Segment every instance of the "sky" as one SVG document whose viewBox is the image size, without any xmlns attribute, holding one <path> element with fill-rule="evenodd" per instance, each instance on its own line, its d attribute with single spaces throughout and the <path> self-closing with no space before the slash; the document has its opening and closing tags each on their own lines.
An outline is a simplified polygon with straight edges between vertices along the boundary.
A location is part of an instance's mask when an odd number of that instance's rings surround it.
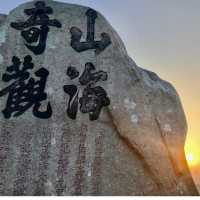
<svg viewBox="0 0 200 200">
<path fill-rule="evenodd" d="M 200 73 L 200 14 L 199 10 L 200 6 L 200 0 L 114 0 L 60 0 L 63 2 L 74 3 L 89 6 L 99 11 L 105 16 L 121 37 L 125 44 L 129 54 L 139 66 L 155 72 L 162 78 L 172 83 L 179 93 L 186 115 L 188 123 L 188 133 L 186 145 L 186 152 L 191 160 L 191 164 L 200 163 L 200 122 L 199 118 L 200 114 L 200 81 L 199 77 Z M 0 0 L 0 13 L 7 13 L 14 8 L 22 3 L 27 2 L 26 0 Z"/>
</svg>

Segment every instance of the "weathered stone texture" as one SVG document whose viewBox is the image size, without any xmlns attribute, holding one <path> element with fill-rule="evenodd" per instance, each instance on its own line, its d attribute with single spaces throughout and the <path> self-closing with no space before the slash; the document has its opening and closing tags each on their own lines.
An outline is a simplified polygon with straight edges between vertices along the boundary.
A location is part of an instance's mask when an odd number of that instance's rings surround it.
<svg viewBox="0 0 200 200">
<path fill-rule="evenodd" d="M 0 14 L 0 25 L 5 21 L 6 17 L 6 15 L 4 14 Z"/>
<path fill-rule="evenodd" d="M 52 7 L 54 13 L 48 17 L 58 19 L 62 24 L 62 28 L 50 27 L 47 40 L 47 45 L 43 54 L 35 56 L 25 45 L 19 31 L 10 26 L 10 22 L 21 21 L 26 21 L 28 17 L 24 13 L 24 9 L 33 8 L 34 2 L 24 4 L 11 11 L 7 17 L 0 16 L 0 78 L 5 72 L 7 67 L 11 65 L 12 57 L 17 56 L 22 60 L 27 55 L 32 55 L 34 66 L 31 75 L 41 67 L 48 69 L 49 73 L 45 90 L 48 96 L 48 100 L 51 104 L 53 113 L 50 119 L 40 119 L 35 117 L 32 112 L 32 108 L 28 110 L 21 116 L 5 119 L 1 112 L 0 117 L 0 195 L 7 195 L 194 195 L 198 194 L 187 166 L 184 153 L 184 145 L 187 129 L 185 117 L 179 98 L 174 88 L 167 82 L 160 79 L 156 74 L 138 67 L 128 55 L 120 38 L 99 12 L 95 27 L 95 39 L 100 39 L 100 34 L 104 32 L 110 35 L 112 44 L 100 53 L 96 54 L 91 50 L 78 53 L 70 45 L 71 40 L 70 27 L 75 26 L 81 29 L 83 33 L 83 39 L 86 39 L 87 27 L 87 19 L 85 15 L 88 8 L 81 6 L 45 0 L 46 4 Z M 89 120 L 88 114 L 84 114 L 79 111 L 76 120 L 70 119 L 66 113 L 69 97 L 63 90 L 63 85 L 74 83 L 66 75 L 67 66 L 75 66 L 80 73 L 87 62 L 92 62 L 98 70 L 102 70 L 108 73 L 108 80 L 99 84 L 106 90 L 111 102 L 109 106 L 103 108 L 98 120 L 94 121 Z M 0 99 L 0 109 L 4 110 L 8 96 L 3 95 Z M 0 81 L 0 90 L 6 87 L 7 83 Z"/>
</svg>

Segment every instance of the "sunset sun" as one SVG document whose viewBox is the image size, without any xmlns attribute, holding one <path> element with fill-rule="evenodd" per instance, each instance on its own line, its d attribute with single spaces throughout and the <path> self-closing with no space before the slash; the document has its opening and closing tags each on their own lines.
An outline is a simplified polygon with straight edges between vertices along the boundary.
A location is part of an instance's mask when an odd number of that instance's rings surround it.
<svg viewBox="0 0 200 200">
<path fill-rule="evenodd" d="M 187 153 L 186 158 L 189 165 L 192 166 L 196 164 L 197 163 L 197 159 L 196 161 L 195 157 L 192 152 L 188 152 L 190 153 Z"/>
<path fill-rule="evenodd" d="M 200 155 L 198 143 L 197 145 L 195 141 L 191 141 L 189 142 L 188 142 L 185 148 L 186 158 L 189 166 L 192 167 L 198 167 L 196 166 L 200 165 L 200 158 L 199 154 Z"/>
</svg>

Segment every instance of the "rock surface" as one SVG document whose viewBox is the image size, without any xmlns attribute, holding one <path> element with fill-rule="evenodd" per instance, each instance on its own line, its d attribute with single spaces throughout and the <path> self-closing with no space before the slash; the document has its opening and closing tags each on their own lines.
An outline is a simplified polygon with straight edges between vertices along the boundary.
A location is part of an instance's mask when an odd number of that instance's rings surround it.
<svg viewBox="0 0 200 200">
<path fill-rule="evenodd" d="M 4 22 L 6 18 L 6 15 L 2 14 L 0 14 L 0 24 Z"/>
<path fill-rule="evenodd" d="M 32 106 L 21 115 L 17 117 L 12 116 L 7 120 L 2 112 L 0 118 L 0 195 L 194 195 L 198 194 L 187 166 L 184 153 L 184 145 L 187 129 L 185 117 L 179 98 L 174 88 L 167 82 L 161 79 L 154 73 L 138 67 L 128 55 L 120 38 L 102 15 L 98 13 L 95 26 L 95 40 L 100 40 L 101 33 L 106 32 L 111 37 L 111 44 L 101 52 L 95 52 L 93 49 L 81 52 L 75 51 L 71 45 L 71 27 L 77 27 L 82 30 L 83 34 L 82 40 L 86 40 L 87 26 L 86 7 L 51 1 L 46 0 L 46 5 L 53 9 L 53 14 L 49 15 L 49 19 L 57 19 L 62 25 L 61 29 L 50 25 L 45 50 L 41 55 L 36 55 L 26 47 L 20 31 L 13 28 L 10 23 L 25 21 L 30 17 L 24 13 L 24 9 L 34 8 L 35 1 L 24 4 L 11 11 L 8 16 L 0 15 L 0 78 L 6 71 L 7 67 L 12 65 L 13 56 L 18 57 L 22 63 L 25 56 L 30 55 L 35 67 L 29 71 L 32 77 L 42 67 L 49 71 L 45 89 L 48 98 L 42 104 L 40 110 L 46 110 L 47 101 L 51 103 L 52 116 L 47 119 L 42 119 L 33 115 Z M 67 68 L 72 65 L 81 73 L 87 62 L 93 63 L 97 71 L 107 72 L 107 81 L 99 81 L 98 85 L 105 89 L 110 100 L 110 105 L 103 107 L 98 119 L 91 122 L 88 114 L 84 114 L 79 110 L 75 120 L 70 118 L 66 113 L 69 97 L 63 90 L 63 86 L 69 84 L 77 84 L 82 87 L 80 83 L 70 79 L 66 74 Z M 6 106 L 9 93 L 1 95 L 0 104 L 1 112 Z M 0 87 L 1 91 L 11 83 L 0 80 Z"/>
</svg>

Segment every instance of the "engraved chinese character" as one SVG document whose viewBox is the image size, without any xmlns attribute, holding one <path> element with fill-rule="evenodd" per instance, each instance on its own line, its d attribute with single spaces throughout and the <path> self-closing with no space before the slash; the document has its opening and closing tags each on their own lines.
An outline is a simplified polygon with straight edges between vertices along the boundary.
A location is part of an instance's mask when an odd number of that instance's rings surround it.
<svg viewBox="0 0 200 200">
<path fill-rule="evenodd" d="M 13 22 L 9 25 L 14 28 L 21 31 L 21 36 L 25 39 L 25 43 L 26 47 L 30 50 L 36 55 L 42 54 L 44 51 L 46 47 L 46 43 L 49 30 L 49 26 L 58 27 L 56 28 L 61 28 L 61 24 L 58 20 L 54 19 L 49 19 L 48 15 L 53 14 L 53 11 L 51 7 L 46 7 L 45 2 L 41 1 L 37 1 L 35 4 L 35 8 L 27 9 L 24 10 L 24 13 L 29 16 L 30 16 L 28 20 L 24 22 Z M 35 45 L 34 44 L 34 43 L 39 43 Z"/>
<path fill-rule="evenodd" d="M 67 112 L 68 116 L 72 119 L 76 119 L 77 114 L 79 105 L 80 103 L 80 111 L 83 113 L 88 113 L 91 121 L 96 120 L 98 119 L 102 109 L 105 106 L 109 106 L 110 104 L 110 100 L 107 96 L 107 94 L 105 90 L 100 86 L 95 86 L 97 82 L 102 81 L 106 81 L 108 77 L 106 72 L 102 71 L 98 71 L 96 72 L 95 66 L 91 63 L 85 63 L 85 68 L 81 76 L 79 77 L 79 73 L 76 69 L 75 67 L 68 67 L 67 74 L 70 78 L 72 80 L 78 78 L 79 85 L 85 86 L 82 93 L 82 97 L 80 99 L 79 96 L 80 88 L 79 88 L 75 85 L 64 85 L 63 90 L 69 95 L 69 99 L 67 108 Z"/>
<path fill-rule="evenodd" d="M 71 44 L 72 48 L 79 52 L 85 51 L 91 49 L 95 49 L 95 51 L 97 54 L 101 52 L 105 49 L 111 44 L 111 40 L 109 35 L 106 33 L 102 33 L 101 36 L 101 40 L 97 41 L 95 41 L 95 23 L 96 19 L 98 16 L 97 12 L 91 9 L 88 9 L 86 13 L 87 19 L 87 38 L 85 42 L 81 42 L 82 35 L 82 31 L 78 28 L 77 27 L 73 27 L 70 29 L 71 37 Z"/>
<path fill-rule="evenodd" d="M 28 70 L 34 69 L 34 64 L 32 63 L 32 59 L 29 55 L 24 58 L 23 65 L 21 62 L 19 58 L 14 56 L 12 60 L 12 65 L 7 68 L 6 73 L 3 74 L 2 79 L 4 82 L 8 82 L 13 81 L 9 86 L 4 89 L 0 91 L 0 97 L 8 94 L 7 102 L 5 108 L 2 112 L 5 118 L 8 119 L 12 117 L 17 117 L 21 115 L 26 111 L 33 106 L 33 115 L 39 118 L 45 119 L 51 117 L 52 113 L 51 105 L 48 101 L 48 103 L 46 111 L 40 111 L 41 102 L 47 99 L 47 94 L 44 92 L 47 79 L 49 72 L 45 68 L 41 68 L 35 72 L 35 76 L 36 76 L 38 80 L 36 80 L 32 77 L 30 77 L 30 73 Z"/>
</svg>

